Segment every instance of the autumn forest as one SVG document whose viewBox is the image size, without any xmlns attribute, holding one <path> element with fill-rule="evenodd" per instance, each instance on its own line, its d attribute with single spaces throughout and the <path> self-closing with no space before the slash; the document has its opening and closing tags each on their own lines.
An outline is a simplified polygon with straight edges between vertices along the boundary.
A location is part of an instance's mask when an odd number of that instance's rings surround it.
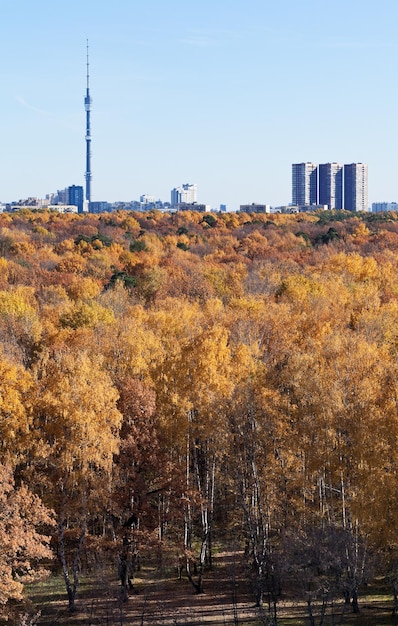
<svg viewBox="0 0 398 626">
<path fill-rule="evenodd" d="M 383 580 L 391 593 L 390 613 L 397 624 L 398 614 L 398 215 L 336 212 L 291 215 L 168 213 L 157 212 L 68 215 L 23 211 L 0 214 L 0 600 L 1 617 L 18 625 L 32 583 L 55 572 L 63 581 L 64 604 L 71 614 L 78 609 L 81 584 L 99 562 L 117 584 L 122 602 L 134 593 L 136 573 L 150 563 L 159 571 L 176 572 L 194 595 L 206 592 L 213 559 L 222 548 L 238 553 L 255 605 L 262 608 L 268 624 L 278 624 L 280 598 L 299 598 L 308 606 L 309 624 L 322 624 L 332 603 L 341 599 L 353 615 L 361 612 L 361 589 L 374 580 Z"/>
</svg>

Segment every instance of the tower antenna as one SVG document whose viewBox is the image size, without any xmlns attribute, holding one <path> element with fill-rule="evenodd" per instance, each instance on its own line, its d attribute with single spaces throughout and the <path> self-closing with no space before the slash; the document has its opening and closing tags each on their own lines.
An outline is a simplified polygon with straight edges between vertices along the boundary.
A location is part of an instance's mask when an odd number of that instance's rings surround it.
<svg viewBox="0 0 398 626">
<path fill-rule="evenodd" d="M 89 50 L 88 39 L 87 42 L 87 53 L 86 60 L 87 72 L 86 76 L 87 80 L 86 87 L 86 94 L 84 102 L 86 114 L 86 133 L 85 137 L 86 143 L 86 166 L 85 179 L 86 183 L 85 198 L 88 211 L 91 200 L 91 179 L 92 175 L 91 170 L 91 130 L 90 117 L 92 100 L 90 95 L 89 84 Z"/>
</svg>

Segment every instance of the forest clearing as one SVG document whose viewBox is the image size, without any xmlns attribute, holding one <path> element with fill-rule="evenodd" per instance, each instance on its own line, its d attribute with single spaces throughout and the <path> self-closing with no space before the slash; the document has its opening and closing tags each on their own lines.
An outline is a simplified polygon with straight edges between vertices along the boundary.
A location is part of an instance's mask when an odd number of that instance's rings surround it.
<svg viewBox="0 0 398 626">
<path fill-rule="evenodd" d="M 51 211 L 22 211 L 0 214 L 0 605 L 2 622 L 18 626 L 61 624 L 256 624 L 281 625 L 396 624 L 398 620 L 398 215 L 327 212 L 294 215 L 167 213 L 59 214 Z"/>
<path fill-rule="evenodd" d="M 241 559 L 242 553 L 220 553 L 216 558 L 213 569 L 208 572 L 205 594 L 194 594 L 186 579 L 179 579 L 174 571 L 161 574 L 154 568 L 149 568 L 146 572 L 138 574 L 135 580 L 136 590 L 131 595 L 127 603 L 120 602 L 120 587 L 111 569 L 88 576 L 80 591 L 77 611 L 73 616 L 68 610 L 61 576 L 53 577 L 29 589 L 29 614 L 37 616 L 37 625 L 81 626 L 100 624 L 135 626 L 141 625 L 154 626 L 199 626 L 206 624 L 216 626 L 258 626 L 270 624 L 268 607 L 255 607 L 253 596 Z M 361 597 L 361 615 L 354 615 L 341 597 L 326 605 L 324 618 L 322 618 L 322 601 L 314 601 L 310 611 L 315 624 L 377 626 L 394 623 L 392 619 L 393 598 L 385 581 L 367 589 Z M 283 596 L 279 601 L 277 624 L 281 626 L 306 626 L 311 622 L 308 604 L 299 597 L 287 600 Z"/>
<path fill-rule="evenodd" d="M 82 592 L 77 615 L 72 617 L 76 624 L 87 623 L 114 623 L 137 624 L 144 623 L 148 624 L 235 623 L 239 612 L 244 619 L 242 623 L 254 620 L 258 612 L 254 606 L 247 583 L 242 584 L 236 560 L 240 556 L 233 553 L 222 553 L 216 560 L 212 573 L 209 573 L 207 584 L 208 591 L 202 594 L 195 594 L 185 578 L 178 578 L 177 571 L 159 573 L 155 567 L 146 568 L 145 572 L 137 573 L 134 583 L 135 590 L 130 593 L 128 602 L 120 602 L 120 586 L 111 571 L 102 572 L 102 578 L 95 576 L 96 593 L 93 598 L 93 589 L 90 585 Z M 46 604 L 46 600 L 61 588 L 61 598 L 59 602 L 48 602 L 48 608 L 43 610 L 38 623 L 50 623 L 55 619 L 57 623 L 71 623 L 71 616 L 62 598 L 62 581 L 59 577 L 34 587 L 32 599 L 36 602 L 38 607 Z M 232 567 L 235 571 L 235 580 L 229 578 Z M 239 587 L 240 599 L 237 592 Z M 111 579 L 113 584 L 108 584 Z"/>
</svg>

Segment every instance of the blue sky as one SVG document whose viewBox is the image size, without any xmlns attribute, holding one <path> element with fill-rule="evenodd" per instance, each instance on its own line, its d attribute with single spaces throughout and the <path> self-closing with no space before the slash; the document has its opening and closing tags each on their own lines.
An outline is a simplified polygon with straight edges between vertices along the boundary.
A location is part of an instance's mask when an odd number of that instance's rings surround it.
<svg viewBox="0 0 398 626">
<path fill-rule="evenodd" d="M 3 54 L 0 66 L 0 138 L 1 144 L 0 201 L 7 202 L 30 196 L 42 196 L 72 184 L 84 184 L 85 156 L 85 118 L 84 107 L 87 38 L 90 51 L 90 83 L 92 99 L 92 200 L 133 200 L 146 193 L 169 201 L 171 188 L 186 182 L 198 184 L 198 200 L 216 207 L 225 202 L 231 210 L 251 201 L 276 205 L 291 202 L 291 163 L 305 161 L 366 162 L 369 166 L 369 201 L 398 201 L 397 108 L 398 0 L 205 0 L 1 0 L 0 39 Z"/>
</svg>

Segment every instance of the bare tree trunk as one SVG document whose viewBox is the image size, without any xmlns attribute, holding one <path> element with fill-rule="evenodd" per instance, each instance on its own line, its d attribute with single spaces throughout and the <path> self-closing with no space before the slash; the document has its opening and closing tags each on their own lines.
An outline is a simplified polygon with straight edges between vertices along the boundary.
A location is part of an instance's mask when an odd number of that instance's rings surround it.
<svg viewBox="0 0 398 626">
<path fill-rule="evenodd" d="M 68 604 L 70 612 L 76 611 L 76 597 L 79 584 L 79 569 L 80 559 L 84 544 L 87 532 L 86 513 L 86 493 L 84 489 L 82 496 L 82 509 L 83 511 L 81 521 L 80 534 L 77 546 L 75 550 L 72 569 L 73 579 L 73 584 L 69 572 L 65 544 L 65 501 L 63 502 L 58 525 L 59 554 L 62 566 L 63 573 L 68 599 Z"/>
<path fill-rule="evenodd" d="M 267 624 L 277 624 L 277 600 L 279 591 L 277 587 L 276 575 L 273 561 L 271 539 L 271 513 L 264 490 L 268 488 L 267 484 L 264 480 L 265 471 L 264 462 L 264 441 L 260 439 L 259 430 L 255 409 L 249 397 L 245 412 L 241 416 L 232 412 L 230 416 L 230 421 L 233 449 L 236 460 L 236 479 L 240 496 L 246 528 L 248 548 L 252 557 L 253 568 L 255 573 L 254 590 L 256 606 L 261 610 L 264 604 L 266 593 L 267 609 Z"/>
<path fill-rule="evenodd" d="M 75 553 L 73 564 L 73 583 L 71 582 L 67 560 L 65 546 L 65 540 L 64 533 L 65 529 L 64 520 L 62 519 L 58 526 L 59 552 L 68 599 L 68 604 L 70 612 L 74 612 L 76 608 L 75 602 L 79 583 L 79 562 L 86 535 L 86 529 L 84 524 L 83 526 Z"/>
<path fill-rule="evenodd" d="M 119 577 L 121 584 L 121 602 L 127 602 L 129 598 L 128 593 L 129 590 L 134 590 L 132 579 L 137 553 L 133 543 L 134 539 L 126 533 L 123 539 L 123 544 L 121 552 L 119 556 Z"/>
<path fill-rule="evenodd" d="M 394 625 L 398 623 L 398 579 L 394 578 L 392 587 L 393 593 L 393 611 L 392 613 L 394 621 Z"/>
<path fill-rule="evenodd" d="M 307 605 L 309 620 L 310 626 L 315 626 L 315 620 L 312 609 L 312 597 L 309 595 L 307 599 Z"/>
<path fill-rule="evenodd" d="M 328 603 L 328 596 L 324 591 L 322 598 L 322 602 L 321 613 L 319 622 L 319 626 L 323 626 L 325 618 L 327 605 Z"/>
<path fill-rule="evenodd" d="M 198 562 L 197 580 L 195 581 L 191 572 L 190 551 L 188 525 L 188 519 L 186 519 L 185 526 L 185 538 L 184 545 L 186 556 L 186 571 L 188 579 L 191 583 L 198 594 L 204 593 L 204 575 L 207 558 L 209 554 L 209 548 L 211 540 L 211 532 L 213 516 L 215 483 L 215 455 L 209 451 L 209 445 L 208 441 L 203 442 L 195 441 L 192 447 L 192 458 L 195 484 L 197 492 L 200 498 L 200 516 L 202 528 L 202 536 Z M 188 502 L 186 509 L 186 518 L 190 513 L 190 506 Z M 189 484 L 189 476 L 187 473 L 187 488 Z"/>
</svg>

